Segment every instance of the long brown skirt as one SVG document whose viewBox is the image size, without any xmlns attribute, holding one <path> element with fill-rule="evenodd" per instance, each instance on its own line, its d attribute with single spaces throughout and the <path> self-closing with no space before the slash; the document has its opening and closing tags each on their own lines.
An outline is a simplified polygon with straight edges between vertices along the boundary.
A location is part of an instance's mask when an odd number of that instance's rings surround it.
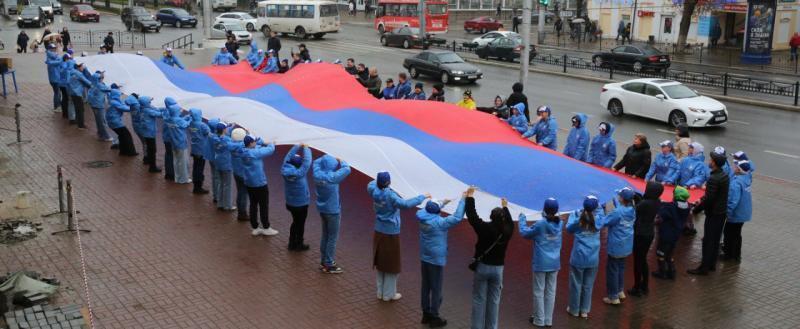
<svg viewBox="0 0 800 329">
<path fill-rule="evenodd" d="M 377 270 L 385 273 L 398 274 L 401 272 L 401 259 L 399 235 L 391 235 L 375 232 L 373 242 L 373 253 L 374 251 L 373 265 Z"/>
</svg>

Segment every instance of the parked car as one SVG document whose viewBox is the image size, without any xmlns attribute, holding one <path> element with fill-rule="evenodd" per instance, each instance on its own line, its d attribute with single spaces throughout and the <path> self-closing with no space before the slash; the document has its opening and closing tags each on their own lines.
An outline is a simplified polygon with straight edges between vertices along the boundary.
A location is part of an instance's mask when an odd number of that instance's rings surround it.
<svg viewBox="0 0 800 329">
<path fill-rule="evenodd" d="M 464 30 L 469 33 L 474 32 L 486 33 L 489 31 L 495 31 L 503 27 L 502 22 L 494 18 L 486 16 L 482 16 L 468 20 L 464 22 Z"/>
<path fill-rule="evenodd" d="M 228 12 L 220 15 L 215 18 L 215 23 L 232 24 L 232 23 L 241 24 L 250 32 L 255 31 L 255 27 L 257 23 L 257 19 L 249 14 L 244 12 Z"/>
<path fill-rule="evenodd" d="M 99 22 L 100 18 L 99 14 L 92 6 L 84 4 L 75 4 L 70 10 L 69 14 L 70 20 L 82 22 L 83 21 L 90 21 Z"/>
<path fill-rule="evenodd" d="M 33 6 L 40 7 L 45 13 L 48 19 L 53 19 L 54 15 L 52 3 L 48 0 L 28 0 L 26 1 L 28 6 Z"/>
<path fill-rule="evenodd" d="M 229 33 L 235 37 L 237 42 L 241 44 L 250 44 L 252 41 L 252 34 L 245 29 L 241 24 L 237 23 L 224 24 L 222 23 L 216 23 L 212 26 L 211 33 L 211 39 L 226 39 Z"/>
<path fill-rule="evenodd" d="M 495 58 L 511 62 L 521 57 L 521 52 L 523 47 L 521 38 L 515 38 L 501 37 L 483 46 L 477 48 L 475 52 L 478 57 L 482 59 Z M 530 45 L 529 56 L 529 62 L 533 61 L 537 54 L 536 49 L 534 45 Z"/>
<path fill-rule="evenodd" d="M 41 27 L 45 26 L 47 22 L 47 15 L 41 7 L 35 6 L 28 6 L 24 7 L 17 18 L 17 24 L 19 28 L 28 26 Z"/>
<path fill-rule="evenodd" d="M 403 61 L 403 67 L 408 70 L 412 77 L 416 78 L 421 74 L 437 77 L 441 82 L 445 84 L 453 82 L 465 82 L 473 83 L 482 77 L 482 72 L 475 66 L 466 62 L 454 52 L 443 50 L 428 50 L 407 58 Z"/>
<path fill-rule="evenodd" d="M 521 40 L 521 36 L 518 33 L 509 31 L 495 31 L 493 32 L 489 32 L 483 35 L 472 40 L 472 44 L 476 47 L 484 46 L 493 41 L 499 38 L 504 37 L 512 38 Z"/>
<path fill-rule="evenodd" d="M 404 27 L 383 33 L 380 38 L 380 41 L 383 46 L 393 46 L 402 47 L 406 49 L 413 47 L 418 47 L 427 48 L 430 44 L 430 36 L 424 39 L 420 39 L 419 35 L 415 33 L 408 27 Z"/>
<path fill-rule="evenodd" d="M 120 16 L 123 23 L 130 31 L 131 21 L 133 16 L 144 15 L 151 15 L 149 11 L 147 11 L 144 7 L 140 6 L 135 6 L 131 7 L 124 7 L 121 11 Z"/>
<path fill-rule="evenodd" d="M 549 24 L 556 20 L 556 15 L 552 12 L 548 11 L 546 12 L 545 13 L 545 24 Z M 539 12 L 535 10 L 531 10 L 531 24 L 538 24 L 539 20 Z M 520 14 L 517 18 L 521 24 L 523 18 Z"/>
<path fill-rule="evenodd" d="M 697 92 L 678 82 L 672 80 L 648 78 L 650 79 L 637 79 L 616 83 L 610 83 L 603 86 L 600 95 L 600 104 L 615 116 L 621 116 L 625 113 L 650 118 L 669 123 L 673 127 L 685 122 L 689 127 L 702 127 L 722 125 L 728 121 L 728 113 L 725 105 L 718 101 L 709 97 L 697 95 Z"/>
<path fill-rule="evenodd" d="M 628 44 L 630 45 L 619 46 L 614 48 L 607 52 L 601 52 L 593 54 L 592 61 L 596 66 L 605 67 L 611 66 L 629 68 L 636 72 L 644 70 L 652 70 L 658 72 L 668 68 L 671 64 L 670 57 L 659 50 L 649 45 L 638 45 Z"/>
<path fill-rule="evenodd" d="M 138 30 L 142 32 L 152 31 L 159 32 L 160 30 L 160 25 L 154 18 L 150 13 L 145 10 L 145 13 L 135 11 L 130 13 L 126 18 L 122 18 L 126 26 L 127 30 Z"/>
<path fill-rule="evenodd" d="M 167 24 L 172 25 L 178 28 L 185 26 L 191 26 L 192 28 L 196 27 L 198 23 L 197 18 L 189 13 L 185 10 L 180 8 L 162 8 L 157 12 L 156 16 L 156 20 L 162 25 Z"/>
<path fill-rule="evenodd" d="M 51 0 L 51 2 L 54 14 L 63 15 L 63 11 L 62 4 L 58 1 L 55 0 Z"/>
</svg>

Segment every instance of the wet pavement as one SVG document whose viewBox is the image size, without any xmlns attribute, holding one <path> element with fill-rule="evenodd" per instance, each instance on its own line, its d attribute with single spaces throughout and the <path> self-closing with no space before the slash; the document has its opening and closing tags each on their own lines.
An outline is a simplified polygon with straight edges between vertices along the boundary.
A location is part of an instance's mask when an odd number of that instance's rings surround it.
<svg viewBox="0 0 800 329">
<path fill-rule="evenodd" d="M 278 166 L 288 147 L 281 147 L 265 164 L 272 192 L 270 196 L 270 219 L 279 236 L 251 238 L 249 225 L 235 220 L 235 214 L 217 212 L 209 196 L 193 196 L 188 185 L 178 185 L 164 180 L 162 175 L 148 173 L 140 158 L 122 158 L 94 137 L 93 131 L 79 131 L 50 111 L 50 87 L 43 83 L 20 82 L 20 93 L 0 102 L 0 108 L 23 102 L 23 136 L 32 143 L 8 147 L 14 136 L 4 131 L 0 137 L 0 197 L 8 205 L 18 190 L 31 190 L 33 207 L 43 214 L 57 208 L 55 166 L 64 165 L 65 178 L 73 180 L 79 227 L 93 230 L 81 235 L 91 299 L 98 328 L 420 328 L 418 226 L 411 210 L 404 212 L 401 239 L 403 255 L 399 289 L 404 299 L 389 304 L 375 299 L 375 272 L 371 269 L 372 203 L 364 191 L 369 178 L 356 172 L 342 184 L 343 219 L 336 259 L 346 273 L 334 276 L 318 273 L 320 218 L 312 205 L 306 227 L 306 238 L 312 249 L 304 253 L 291 253 L 286 250 L 290 217 L 285 208 Z M 800 184 L 758 177 L 754 183 L 754 220 L 745 226 L 742 264 L 723 263 L 708 277 L 691 277 L 682 273 L 699 262 L 701 234 L 681 240 L 676 254 L 679 276 L 674 282 L 651 280 L 650 295 L 644 299 L 631 297 L 619 307 L 609 307 L 600 302 L 605 289 L 604 260 L 596 281 L 590 320 L 571 319 L 565 312 L 568 290 L 566 267 L 559 272 L 554 327 L 591 328 L 800 328 L 796 313 L 800 308 L 798 277 L 800 266 L 797 214 L 800 210 Z M 76 236 L 49 234 L 65 227 L 62 218 L 42 219 L 44 229 L 36 238 L 0 248 L 0 272 L 28 269 L 59 278 L 63 285 L 53 301 L 58 305 L 73 304 L 86 305 Z M 450 321 L 449 329 L 469 327 L 472 275 L 467 268 L 476 237 L 467 223 L 461 223 L 450 233 L 449 262 L 445 270 L 443 316 Z M 500 315 L 500 328 L 526 328 L 531 311 L 531 243 L 515 236 L 508 250 Z M 567 267 L 572 238 L 565 235 L 562 251 L 562 265 Z M 84 164 L 97 160 L 112 161 L 112 167 L 93 169 Z M 632 261 L 627 262 L 626 287 L 630 288 Z M 0 124 L 5 128 L 13 121 L 3 115 Z M 163 152 L 159 143 L 159 164 Z"/>
</svg>

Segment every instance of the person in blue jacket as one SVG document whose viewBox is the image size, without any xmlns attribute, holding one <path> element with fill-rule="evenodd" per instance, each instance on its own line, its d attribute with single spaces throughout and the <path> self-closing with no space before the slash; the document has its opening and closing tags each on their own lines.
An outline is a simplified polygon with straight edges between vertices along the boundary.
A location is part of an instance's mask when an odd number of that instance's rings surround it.
<svg viewBox="0 0 800 329">
<path fill-rule="evenodd" d="M 398 82 L 396 91 L 394 99 L 405 99 L 407 95 L 412 92 L 411 82 L 409 81 L 405 72 L 398 73 Z"/>
<path fill-rule="evenodd" d="M 88 102 L 93 111 L 96 125 L 97 135 L 100 140 L 109 142 L 113 141 L 108 132 L 105 117 L 105 112 L 107 95 L 111 89 L 103 82 L 104 76 L 103 72 L 97 72 L 93 74 L 93 83 L 88 93 Z"/>
<path fill-rule="evenodd" d="M 138 138 L 143 146 L 146 145 L 144 138 L 142 134 L 142 123 L 141 114 L 144 113 L 140 111 L 140 103 L 138 99 L 138 95 L 136 93 L 132 93 L 131 95 L 124 100 L 125 105 L 128 105 L 130 109 L 131 122 L 134 133 Z M 147 164 L 149 160 L 147 159 L 146 150 L 145 155 L 143 159 L 143 163 Z"/>
<path fill-rule="evenodd" d="M 211 64 L 215 66 L 220 65 L 233 65 L 239 63 L 234 56 L 228 52 L 227 48 L 222 47 L 218 53 L 214 57 Z"/>
<path fill-rule="evenodd" d="M 691 189 L 701 188 L 709 178 L 710 172 L 705 162 L 704 149 L 703 145 L 697 142 L 692 142 L 689 147 L 688 154 L 681 162 L 680 164 L 678 176 L 676 184 Z"/>
<path fill-rule="evenodd" d="M 250 48 L 248 53 L 246 57 L 246 59 L 251 65 L 252 67 L 252 61 L 255 57 L 259 55 L 258 51 L 259 51 L 257 43 L 253 40 L 249 45 Z"/>
<path fill-rule="evenodd" d="M 741 262 L 741 250 L 742 240 L 741 233 L 743 225 L 752 219 L 752 202 L 751 191 L 752 179 L 750 162 L 745 160 L 735 162 L 734 176 L 730 183 L 727 206 L 727 212 L 728 218 L 724 228 L 724 235 L 723 260 L 732 260 L 736 262 Z"/>
<path fill-rule="evenodd" d="M 539 118 L 535 125 L 530 128 L 523 134 L 523 138 L 527 139 L 536 135 L 536 141 L 537 145 L 549 148 L 549 149 L 556 150 L 557 146 L 557 136 L 558 126 L 556 120 L 552 115 L 549 106 L 540 106 L 537 110 L 537 114 Z"/>
<path fill-rule="evenodd" d="M 235 210 L 232 198 L 232 170 L 233 170 L 231 158 L 231 139 L 228 135 L 232 127 L 220 121 L 215 128 L 215 132 L 210 139 L 214 152 L 214 169 L 219 180 L 219 193 L 217 201 L 217 210 L 230 211 Z M 251 214 L 251 221 L 257 220 L 257 217 L 253 219 Z M 251 209 L 253 201 L 250 197 Z M 258 227 L 253 228 L 255 232 Z M 259 185 L 252 187 L 259 187 Z M 259 231 L 255 233 L 260 233 L 260 229 Z"/>
<path fill-rule="evenodd" d="M 608 227 L 607 238 L 607 251 L 608 257 L 606 271 L 607 297 L 602 298 L 605 304 L 620 305 L 620 300 L 626 298 L 623 291 L 624 285 L 624 275 L 625 259 L 632 253 L 634 232 L 634 223 L 636 218 L 633 200 L 635 193 L 632 189 L 625 187 L 618 192 L 618 198 L 614 199 L 614 209 L 610 212 L 606 211 L 602 226 Z"/>
<path fill-rule="evenodd" d="M 528 226 L 526 214 L 520 213 L 519 218 L 519 232 L 522 237 L 533 241 L 533 259 L 532 263 L 533 279 L 533 314 L 528 321 L 535 326 L 552 326 L 552 315 L 554 307 L 557 275 L 560 268 L 560 259 L 562 236 L 562 224 L 558 215 L 559 204 L 555 198 L 547 198 L 544 203 L 541 219 L 536 221 L 533 225 Z"/>
<path fill-rule="evenodd" d="M 275 150 L 275 143 L 264 144 L 261 140 L 248 135 L 243 140 L 245 147 L 242 151 L 242 161 L 245 171 L 244 177 L 250 200 L 249 215 L 253 236 L 260 235 L 271 236 L 276 235 L 280 232 L 271 227 L 269 220 L 268 211 L 269 192 L 267 178 L 263 166 L 264 158 L 273 154 Z"/>
<path fill-rule="evenodd" d="M 254 70 L 264 61 L 265 57 L 264 51 L 262 49 L 258 49 L 256 53 L 251 55 L 249 54 L 247 58 L 248 62 L 253 70 Z"/>
<path fill-rule="evenodd" d="M 575 317 L 587 318 L 590 311 L 593 287 L 599 264 L 599 260 L 601 219 L 596 211 L 600 205 L 596 196 L 590 195 L 583 200 L 583 209 L 571 213 L 566 226 L 567 232 L 574 235 L 573 245 L 570 258 L 569 293 L 567 312 Z"/>
<path fill-rule="evenodd" d="M 204 178 L 205 159 L 203 157 L 210 132 L 208 125 L 203 121 L 202 110 L 195 108 L 189 109 L 191 120 L 188 128 L 191 144 L 190 154 L 192 158 L 192 175 L 193 189 L 192 193 L 197 194 L 207 194 L 209 191 L 203 188 Z"/>
<path fill-rule="evenodd" d="M 382 90 L 380 95 L 382 99 L 388 100 L 395 99 L 395 96 L 397 91 L 397 87 L 395 86 L 392 78 L 387 78 L 385 82 L 386 82 L 386 87 Z"/>
<path fill-rule="evenodd" d="M 752 176 L 752 174 L 755 170 L 756 168 L 754 163 L 749 158 L 745 152 L 740 150 L 741 151 L 734 152 L 732 155 L 733 160 L 736 161 L 748 161 L 749 164 L 751 169 L 747 173 Z"/>
<path fill-rule="evenodd" d="M 376 179 L 368 184 L 367 191 L 373 201 L 373 207 L 376 213 L 375 230 L 373 241 L 373 266 L 377 271 L 377 297 L 386 302 L 400 299 L 402 295 L 397 292 L 397 279 L 401 271 L 400 244 L 399 236 L 401 223 L 400 210 L 414 207 L 420 204 L 431 195 L 421 195 L 408 199 L 403 199 L 390 187 L 391 181 L 389 172 L 379 172 Z"/>
<path fill-rule="evenodd" d="M 138 97 L 139 105 L 140 134 L 144 141 L 145 157 L 146 162 L 149 166 L 148 172 L 153 173 L 158 173 L 162 170 L 156 166 L 156 155 L 157 151 L 156 142 L 156 119 L 162 117 L 163 113 L 152 105 L 152 97 L 141 95 Z"/>
<path fill-rule="evenodd" d="M 235 201 L 237 212 L 237 220 L 249 220 L 248 209 L 249 211 L 249 194 L 246 185 L 244 181 L 245 169 L 242 161 L 243 151 L 245 147 L 243 140 L 247 133 L 245 129 L 241 128 L 236 128 L 231 131 L 231 141 L 229 145 L 229 149 L 231 154 L 231 160 L 233 176 L 236 187 L 236 194 Z"/>
<path fill-rule="evenodd" d="M 58 85 L 61 92 L 61 100 L 62 118 L 70 120 L 70 123 L 74 123 L 74 110 L 71 106 L 69 89 L 70 73 L 74 68 L 75 63 L 70 54 L 67 53 L 62 56 L 62 60 L 58 68 Z"/>
<path fill-rule="evenodd" d="M 203 159 L 209 164 L 210 172 L 212 175 L 211 192 L 212 190 L 212 199 L 214 204 L 218 203 L 219 195 L 219 177 L 214 165 L 214 150 L 213 145 L 212 138 L 216 132 L 216 127 L 219 122 L 220 124 L 220 119 L 216 118 L 212 118 L 207 121 L 207 125 L 209 128 L 209 134 L 206 139 L 205 146 L 203 149 Z"/>
<path fill-rule="evenodd" d="M 727 156 L 725 148 L 721 146 L 716 146 L 713 150 L 712 152 L 717 155 L 722 156 L 720 157 L 725 158 L 725 160 L 721 169 L 722 169 L 725 174 L 728 175 L 731 181 L 734 175 L 734 172 L 729 163 L 727 160 Z"/>
<path fill-rule="evenodd" d="M 657 154 L 648 171 L 645 177 L 645 181 L 653 181 L 667 185 L 674 185 L 676 181 L 680 168 L 680 165 L 673 152 L 673 145 L 671 141 L 665 140 L 659 144 L 662 152 Z"/>
<path fill-rule="evenodd" d="M 525 106 L 522 102 L 511 106 L 511 114 L 509 118 L 506 122 L 514 128 L 518 133 L 522 134 L 528 131 L 529 127 L 528 121 L 524 114 Z"/>
<path fill-rule="evenodd" d="M 169 107 L 178 106 L 176 101 L 171 97 L 166 97 L 164 101 L 166 107 L 158 109 L 162 112 L 162 133 L 162 141 L 164 145 L 164 178 L 167 180 L 174 181 L 175 177 L 173 156 L 171 143 L 171 139 L 168 135 L 169 131 L 166 126 L 166 118 L 169 117 Z"/>
<path fill-rule="evenodd" d="M 285 192 L 286 208 L 290 213 L 292 217 L 292 222 L 290 229 L 288 249 L 291 251 L 305 251 L 309 249 L 309 245 L 304 243 L 304 233 L 305 223 L 308 213 L 308 208 L 310 201 L 310 194 L 308 184 L 307 175 L 312 163 L 312 154 L 310 148 L 304 144 L 297 144 L 292 147 L 285 157 L 281 169 L 281 174 L 284 180 Z M 302 154 L 297 153 L 302 149 Z"/>
<path fill-rule="evenodd" d="M 443 271 L 447 260 L 448 246 L 448 231 L 462 221 L 465 213 L 465 200 L 468 192 L 464 192 L 455 211 L 451 216 L 441 216 L 441 210 L 449 201 L 438 202 L 434 200 L 427 201 L 424 209 L 417 210 L 416 216 L 419 220 L 421 272 L 421 287 L 422 297 L 421 306 L 423 313 L 422 324 L 428 324 L 431 328 L 444 327 L 448 322 L 440 316 L 439 311 L 442 301 Z"/>
<path fill-rule="evenodd" d="M 164 53 L 161 58 L 161 62 L 162 62 L 171 67 L 176 67 L 182 70 L 186 68 L 184 66 L 181 62 L 173 53 L 173 52 L 172 48 L 168 47 L 167 46 Z"/>
<path fill-rule="evenodd" d="M 591 143 L 587 161 L 588 162 L 595 165 L 607 168 L 611 168 L 616 160 L 616 143 L 612 137 L 615 128 L 613 124 L 605 122 L 601 122 L 598 126 L 598 134 L 593 138 Z"/>
<path fill-rule="evenodd" d="M 188 162 L 189 154 L 189 146 L 187 142 L 186 130 L 190 124 L 191 120 L 190 116 L 183 116 L 180 107 L 176 106 L 168 107 L 169 113 L 169 117 L 164 117 L 164 124 L 170 131 L 168 135 L 170 138 L 170 143 L 172 148 L 173 158 L 173 163 L 175 174 L 175 182 L 179 184 L 188 184 L 193 182 L 189 176 L 189 166 Z"/>
<path fill-rule="evenodd" d="M 563 154 L 581 161 L 587 161 L 589 148 L 590 136 L 589 132 L 586 126 L 588 119 L 587 115 L 583 113 L 575 113 L 577 114 L 571 118 L 572 127 L 567 139 L 567 144 L 563 150 Z"/>
<path fill-rule="evenodd" d="M 118 135 L 119 141 L 119 154 L 125 156 L 135 156 L 139 154 L 136 152 L 131 135 L 124 123 L 123 118 L 124 112 L 130 112 L 130 107 L 124 104 L 121 98 L 121 91 L 118 89 L 112 89 L 109 93 L 109 107 L 106 112 L 106 119 L 109 127 Z"/>
<path fill-rule="evenodd" d="M 662 203 L 655 221 L 658 226 L 658 242 L 656 252 L 658 266 L 658 270 L 652 273 L 655 278 L 674 280 L 676 271 L 672 255 L 677 242 L 684 228 L 690 210 L 688 200 L 690 196 L 689 192 L 686 188 L 679 186 L 675 186 L 673 193 L 673 201 L 669 203 Z"/>
<path fill-rule="evenodd" d="M 405 99 L 414 100 L 427 100 L 427 97 L 423 89 L 424 88 L 424 84 L 418 81 L 415 85 L 413 92 L 410 93 L 405 96 Z"/>
<path fill-rule="evenodd" d="M 269 50 L 268 52 L 267 63 L 266 65 L 261 72 L 262 73 L 277 73 L 279 69 L 278 64 L 278 60 L 276 56 L 275 57 L 274 52 L 273 50 Z"/>
<path fill-rule="evenodd" d="M 50 42 L 47 46 L 45 63 L 47 66 L 48 80 L 53 90 L 53 107 L 54 111 L 61 106 L 61 91 L 59 86 L 60 74 L 60 67 L 62 60 L 58 54 L 56 45 Z"/>
<path fill-rule="evenodd" d="M 315 186 L 316 200 L 316 205 L 322 220 L 322 230 L 320 246 L 320 252 L 321 258 L 320 269 L 323 273 L 332 274 L 338 274 L 344 271 L 335 261 L 335 251 L 338 238 L 341 215 L 341 209 L 339 197 L 339 185 L 351 172 L 350 166 L 345 162 L 333 157 L 329 155 L 325 155 L 313 161 L 313 177 Z"/>
<path fill-rule="evenodd" d="M 80 63 L 75 65 L 75 67 L 70 75 L 69 85 L 70 91 L 70 95 L 75 111 L 75 121 L 78 128 L 83 130 L 87 129 L 85 125 L 84 114 L 84 95 L 88 89 L 93 85 L 84 75 L 85 68 L 83 64 Z"/>
</svg>

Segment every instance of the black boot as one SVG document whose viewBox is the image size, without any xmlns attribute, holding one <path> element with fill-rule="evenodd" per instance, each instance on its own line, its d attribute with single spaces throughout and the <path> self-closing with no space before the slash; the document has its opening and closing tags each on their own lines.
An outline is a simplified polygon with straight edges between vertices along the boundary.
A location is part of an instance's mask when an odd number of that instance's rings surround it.
<svg viewBox="0 0 800 329">
<path fill-rule="evenodd" d="M 671 261 L 666 262 L 667 270 L 667 278 L 670 280 L 674 280 L 676 276 L 676 270 L 674 264 L 674 262 L 670 260 Z"/>
<path fill-rule="evenodd" d="M 668 279 L 668 270 L 667 266 L 666 261 L 662 260 L 658 260 L 658 271 L 656 271 L 652 272 L 652 276 L 661 279 Z"/>
<path fill-rule="evenodd" d="M 432 317 L 429 323 L 429 327 L 432 328 L 438 328 L 443 327 L 447 325 L 447 320 L 441 318 L 437 316 L 438 317 Z"/>
<path fill-rule="evenodd" d="M 423 315 L 422 319 L 420 323 L 423 324 L 429 324 L 431 319 L 431 315 L 428 313 L 423 313 Z"/>
</svg>

